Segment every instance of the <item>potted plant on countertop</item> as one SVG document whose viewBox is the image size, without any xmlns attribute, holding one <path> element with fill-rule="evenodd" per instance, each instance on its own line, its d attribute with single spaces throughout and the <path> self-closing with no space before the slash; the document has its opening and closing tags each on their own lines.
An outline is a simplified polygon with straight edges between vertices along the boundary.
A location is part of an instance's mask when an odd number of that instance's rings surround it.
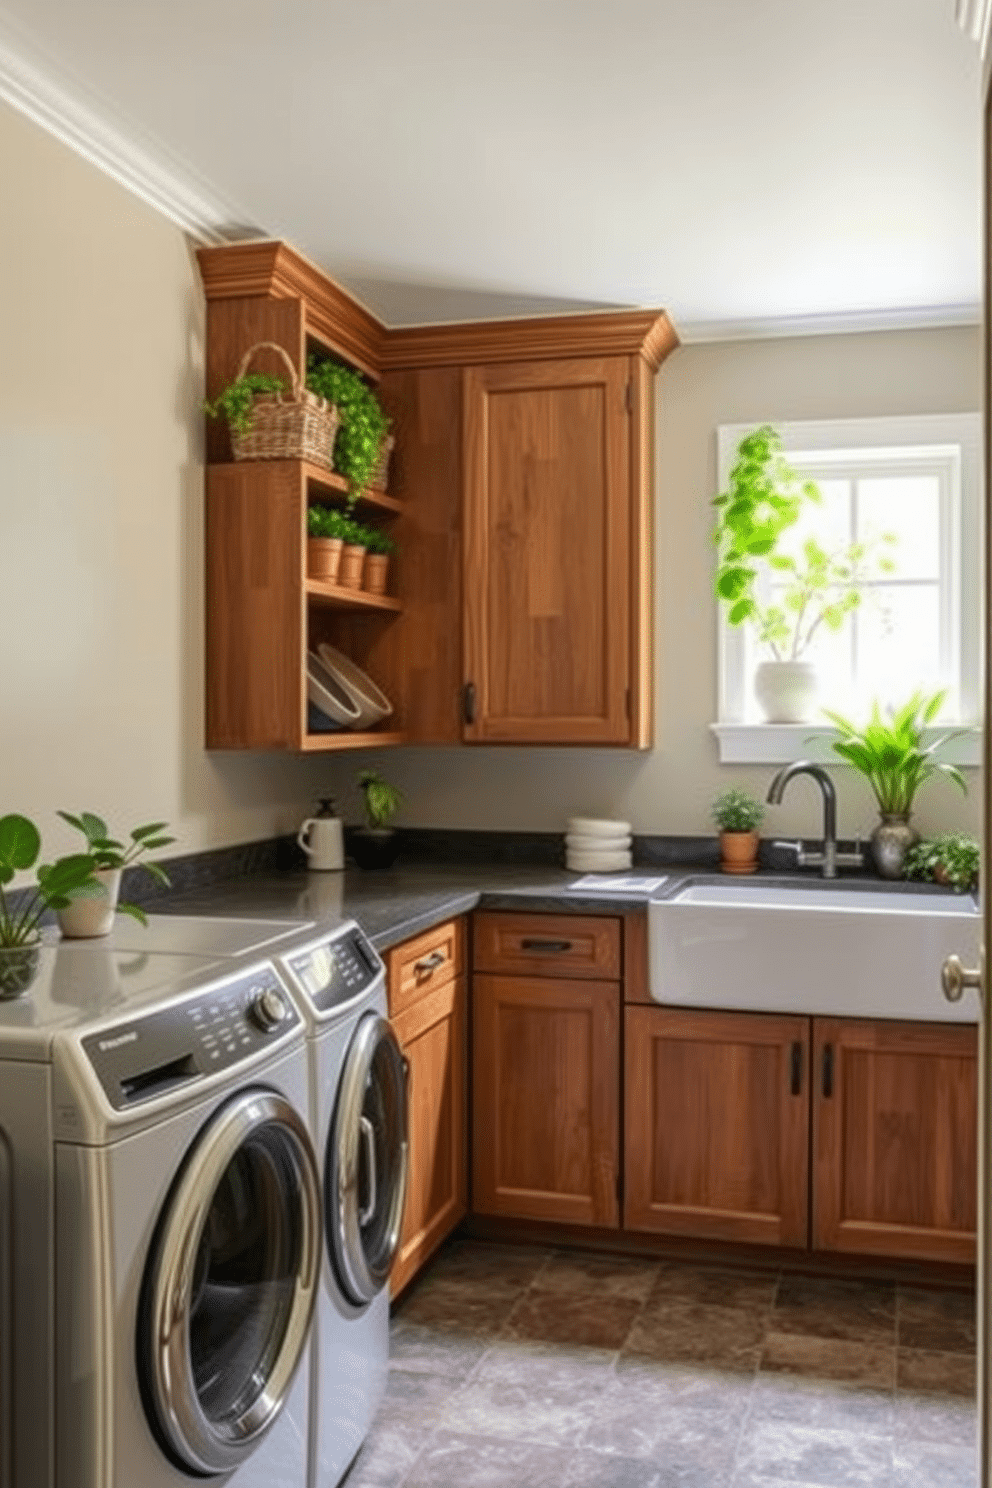
<svg viewBox="0 0 992 1488">
<path fill-rule="evenodd" d="M 68 904 L 57 908 L 57 916 L 62 934 L 67 938 L 92 938 L 108 934 L 112 928 L 115 911 L 125 913 L 146 925 L 147 917 L 138 905 L 118 901 L 123 869 L 137 863 L 143 854 L 172 844 L 176 839 L 164 834 L 168 823 L 156 822 L 134 828 L 127 844 L 110 837 L 106 823 L 92 812 L 82 811 L 78 816 L 61 810 L 57 815 L 84 835 L 93 876 L 100 887 L 100 896 L 74 897 Z M 170 881 L 164 869 L 158 863 L 146 861 L 138 865 L 166 888 Z"/>
<path fill-rule="evenodd" d="M 363 794 L 367 826 L 353 829 L 349 835 L 348 849 L 358 865 L 363 868 L 385 868 L 391 866 L 399 851 L 399 835 L 389 824 L 403 800 L 403 793 L 373 771 L 362 771 L 357 778 Z"/>
<path fill-rule="evenodd" d="M 308 541 L 307 548 L 307 571 L 309 576 L 320 581 L 333 584 L 338 581 L 344 539 L 353 524 L 338 510 L 317 505 L 308 507 L 307 518 Z"/>
<path fill-rule="evenodd" d="M 758 866 L 759 827 L 765 814 L 765 806 L 748 793 L 739 789 L 728 789 L 715 798 L 712 807 L 712 816 L 720 830 L 721 871 L 738 875 L 755 873 Z"/>
<path fill-rule="evenodd" d="M 17 873 L 35 868 L 41 851 L 41 837 L 35 824 L 21 814 L 9 814 L 0 818 L 0 1000 L 19 996 L 29 987 L 37 971 L 41 948 L 40 921 L 47 910 L 59 912 L 75 902 L 104 897 L 105 892 L 95 876 L 93 860 L 89 853 L 64 856 L 51 864 L 37 864 L 35 886 L 13 896 L 4 892 Z"/>
<path fill-rule="evenodd" d="M 782 454 L 780 437 L 770 425 L 763 425 L 741 439 L 727 489 L 714 499 L 719 515 L 714 537 L 719 551 L 715 584 L 717 598 L 726 605 L 729 625 L 751 624 L 770 657 L 759 664 L 755 676 L 755 694 L 768 722 L 799 722 L 810 717 L 818 687 L 815 665 L 809 658 L 811 645 L 820 629 L 839 631 L 847 615 L 861 603 L 860 583 L 876 572 L 892 572 L 895 566 L 884 550 L 897 539 L 885 533 L 875 541 L 852 543 L 829 552 L 813 539 L 806 540 L 798 553 L 784 550 L 780 542 L 809 506 L 823 501 L 816 482 L 803 480 Z M 762 564 L 780 576 L 784 585 L 780 600 L 765 602 L 759 593 Z"/>
<path fill-rule="evenodd" d="M 391 536 L 382 530 L 370 527 L 365 530 L 366 557 L 364 575 L 364 588 L 371 593 L 381 595 L 386 594 L 390 556 L 395 552 L 395 543 Z"/>
<path fill-rule="evenodd" d="M 338 363 L 311 354 L 308 359 L 306 385 L 309 390 L 336 406 L 341 420 L 333 452 L 333 469 L 346 478 L 352 504 L 376 479 L 390 424 L 374 393 L 357 373 Z"/>
<path fill-rule="evenodd" d="M 830 743 L 834 752 L 866 777 L 876 797 L 881 819 L 871 835 L 872 858 L 882 878 L 899 879 L 907 851 L 919 840 L 910 820 L 914 797 L 926 780 L 939 773 L 949 777 L 966 795 L 968 787 L 958 767 L 936 758 L 937 752 L 950 740 L 969 732 L 965 729 L 952 730 L 923 747 L 923 731 L 937 718 L 947 693 L 939 691 L 928 698 L 919 690 L 902 707 L 889 710 L 889 719 L 884 719 L 876 700 L 869 721 L 861 727 L 833 710 L 823 710 L 841 736 Z"/>
<path fill-rule="evenodd" d="M 903 865 L 904 876 L 909 879 L 935 882 L 963 892 L 977 888 L 979 875 L 981 851 L 979 843 L 968 835 L 960 833 L 944 833 L 931 840 L 920 841 L 907 851 Z"/>
</svg>

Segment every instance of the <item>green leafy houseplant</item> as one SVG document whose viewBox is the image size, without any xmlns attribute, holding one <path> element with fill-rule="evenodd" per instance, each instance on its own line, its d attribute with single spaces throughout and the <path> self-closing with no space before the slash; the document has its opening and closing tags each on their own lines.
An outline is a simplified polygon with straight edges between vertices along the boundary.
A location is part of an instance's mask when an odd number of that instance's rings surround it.
<svg viewBox="0 0 992 1488">
<path fill-rule="evenodd" d="M 932 840 L 925 840 L 910 848 L 904 860 L 903 868 L 906 878 L 942 883 L 962 892 L 975 888 L 978 882 L 981 852 L 978 842 L 964 833 L 945 833 Z"/>
<path fill-rule="evenodd" d="M 369 527 L 365 529 L 365 546 L 370 554 L 386 556 L 393 554 L 396 549 L 396 544 L 390 535 L 381 529 Z"/>
<path fill-rule="evenodd" d="M 729 789 L 715 798 L 712 807 L 712 816 L 719 829 L 724 832 L 751 832 L 756 830 L 763 820 L 765 813 L 764 805 L 748 793 L 738 789 Z"/>
<path fill-rule="evenodd" d="M 403 800 L 403 793 L 373 771 L 362 771 L 357 778 L 362 793 L 367 825 L 352 830 L 349 834 L 349 850 L 360 867 L 369 869 L 390 867 L 399 852 L 399 835 L 389 824 Z"/>
<path fill-rule="evenodd" d="M 95 862 L 89 853 L 64 856 L 49 864 L 38 864 L 41 848 L 41 836 L 35 824 L 21 814 L 9 814 L 0 818 L 0 947 L 11 948 L 29 945 L 38 940 L 40 920 L 46 911 L 65 907 L 76 897 L 97 897 L 104 892 L 94 874 Z M 18 872 L 36 868 L 37 887 L 29 890 L 25 901 L 13 904 L 4 891 Z"/>
<path fill-rule="evenodd" d="M 346 536 L 355 525 L 339 510 L 316 505 L 309 507 L 307 515 L 308 535 L 312 538 L 336 540 L 345 540 Z"/>
<path fill-rule="evenodd" d="M 358 374 L 339 364 L 312 354 L 308 357 L 306 387 L 336 406 L 341 420 L 333 452 L 333 468 L 346 478 L 352 503 L 369 484 L 377 464 L 382 444 L 390 425 L 374 394 Z"/>
<path fill-rule="evenodd" d="M 363 794 L 365 811 L 369 829 L 380 830 L 386 828 L 404 800 L 402 791 L 386 781 L 374 771 L 364 771 L 359 774 L 358 782 Z"/>
<path fill-rule="evenodd" d="M 960 736 L 965 730 L 951 730 L 924 748 L 922 741 L 924 729 L 938 716 L 947 693 L 939 691 L 928 698 L 918 690 L 902 707 L 892 710 L 888 719 L 883 718 L 878 702 L 874 703 L 869 721 L 861 727 L 833 710 L 823 710 L 841 736 L 830 744 L 835 753 L 863 774 L 872 787 L 882 816 L 905 816 L 911 811 L 916 793 L 926 780 L 939 773 L 953 780 L 966 795 L 967 786 L 959 768 L 936 758 L 937 753 L 949 740 Z"/>
<path fill-rule="evenodd" d="M 820 626 L 837 632 L 848 614 L 861 603 L 860 583 L 874 571 L 891 572 L 895 566 L 883 549 L 896 541 L 889 533 L 873 542 L 855 542 L 830 553 L 812 538 L 803 544 L 800 556 L 778 551 L 782 536 L 799 521 L 804 509 L 823 500 L 816 482 L 803 480 L 782 455 L 780 437 L 770 425 L 763 425 L 741 439 L 727 489 L 713 500 L 719 514 L 715 536 L 718 552 L 715 592 L 727 608 L 730 625 L 753 624 L 759 640 L 777 661 L 798 661 L 807 652 Z M 780 602 L 763 603 L 757 594 L 762 562 L 785 578 Z"/>
<path fill-rule="evenodd" d="M 286 389 L 286 382 L 275 374 L 249 372 L 234 381 L 221 391 L 213 402 L 205 401 L 203 410 L 211 418 L 224 417 L 232 430 L 240 434 L 247 434 L 251 427 L 255 397 L 259 394 L 282 392 Z"/>
<path fill-rule="evenodd" d="M 57 814 L 84 836 L 87 846 L 87 854 L 94 872 L 111 873 L 135 864 L 147 852 L 156 850 L 172 844 L 176 839 L 164 833 L 168 823 L 156 822 L 134 828 L 127 843 L 111 838 L 105 821 L 93 813 L 83 810 L 77 815 L 60 810 Z M 159 863 L 144 861 L 138 865 L 161 885 L 168 887 L 171 881 Z M 139 906 L 124 902 L 117 902 L 115 908 L 146 925 L 147 917 Z"/>
</svg>

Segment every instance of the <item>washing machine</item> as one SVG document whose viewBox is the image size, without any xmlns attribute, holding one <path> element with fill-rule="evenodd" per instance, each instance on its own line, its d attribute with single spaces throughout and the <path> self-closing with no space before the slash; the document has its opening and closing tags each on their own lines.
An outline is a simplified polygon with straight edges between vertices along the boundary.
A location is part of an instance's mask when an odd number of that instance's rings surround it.
<svg viewBox="0 0 992 1488">
<path fill-rule="evenodd" d="M 63 943 L 42 949 L 39 973 L 27 996 L 0 1004 L 0 1480 L 17 1488 L 167 1488 L 211 1480 L 238 1488 L 302 1488 L 308 1471 L 310 1335 L 322 1255 L 320 1174 L 310 1134 L 308 1057 L 304 1021 L 270 960 L 83 944 Z M 246 949 L 260 930 L 241 924 Z"/>
<path fill-rule="evenodd" d="M 386 1016 L 385 972 L 381 959 L 356 923 L 349 921 L 276 956 L 307 1020 L 311 1083 L 311 1132 L 321 1168 L 324 1237 L 322 1267 L 311 1354 L 309 1488 L 335 1488 L 360 1448 L 386 1389 L 389 1347 L 389 1273 L 400 1239 L 408 1167 L 407 1066 Z"/>
</svg>

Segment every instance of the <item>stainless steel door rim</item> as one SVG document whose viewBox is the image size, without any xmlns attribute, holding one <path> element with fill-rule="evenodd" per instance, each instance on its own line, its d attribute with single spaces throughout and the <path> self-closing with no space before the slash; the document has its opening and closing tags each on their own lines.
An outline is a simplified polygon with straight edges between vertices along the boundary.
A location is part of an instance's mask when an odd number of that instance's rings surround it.
<svg viewBox="0 0 992 1488">
<path fill-rule="evenodd" d="M 199 1474 L 216 1474 L 233 1470 L 251 1454 L 282 1408 L 306 1344 L 318 1285 L 321 1240 L 319 1175 L 308 1131 L 290 1103 L 275 1091 L 253 1088 L 235 1096 L 215 1113 L 192 1148 L 169 1199 L 146 1280 L 143 1352 L 157 1423 L 177 1459 Z M 244 1152 L 263 1152 L 271 1166 L 281 1165 L 293 1176 L 279 1200 L 297 1211 L 276 1210 L 262 1219 L 293 1228 L 293 1269 L 280 1313 L 281 1328 L 268 1330 L 262 1382 L 218 1420 L 206 1411 L 194 1371 L 190 1337 L 192 1317 L 204 1288 L 202 1245 L 215 1197 L 229 1169 Z M 274 1237 L 280 1246 L 285 1236 Z"/>
</svg>

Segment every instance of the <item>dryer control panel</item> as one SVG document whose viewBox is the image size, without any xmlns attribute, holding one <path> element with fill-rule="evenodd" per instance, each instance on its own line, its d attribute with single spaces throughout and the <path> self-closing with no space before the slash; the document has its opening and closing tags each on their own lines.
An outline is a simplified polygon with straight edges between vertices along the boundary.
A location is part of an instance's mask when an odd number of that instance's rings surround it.
<svg viewBox="0 0 992 1488">
<path fill-rule="evenodd" d="M 243 1062 L 262 1050 L 271 1048 L 279 1038 L 301 1024 L 301 1018 L 270 963 L 216 981 L 208 987 L 84 1037 L 81 1045 L 109 1102 L 115 1110 L 126 1110 Z"/>
<path fill-rule="evenodd" d="M 326 1013 L 343 1006 L 362 994 L 384 973 L 383 965 L 376 951 L 357 925 L 351 925 L 303 951 L 287 955 L 285 961 L 317 1012 Z"/>
</svg>

